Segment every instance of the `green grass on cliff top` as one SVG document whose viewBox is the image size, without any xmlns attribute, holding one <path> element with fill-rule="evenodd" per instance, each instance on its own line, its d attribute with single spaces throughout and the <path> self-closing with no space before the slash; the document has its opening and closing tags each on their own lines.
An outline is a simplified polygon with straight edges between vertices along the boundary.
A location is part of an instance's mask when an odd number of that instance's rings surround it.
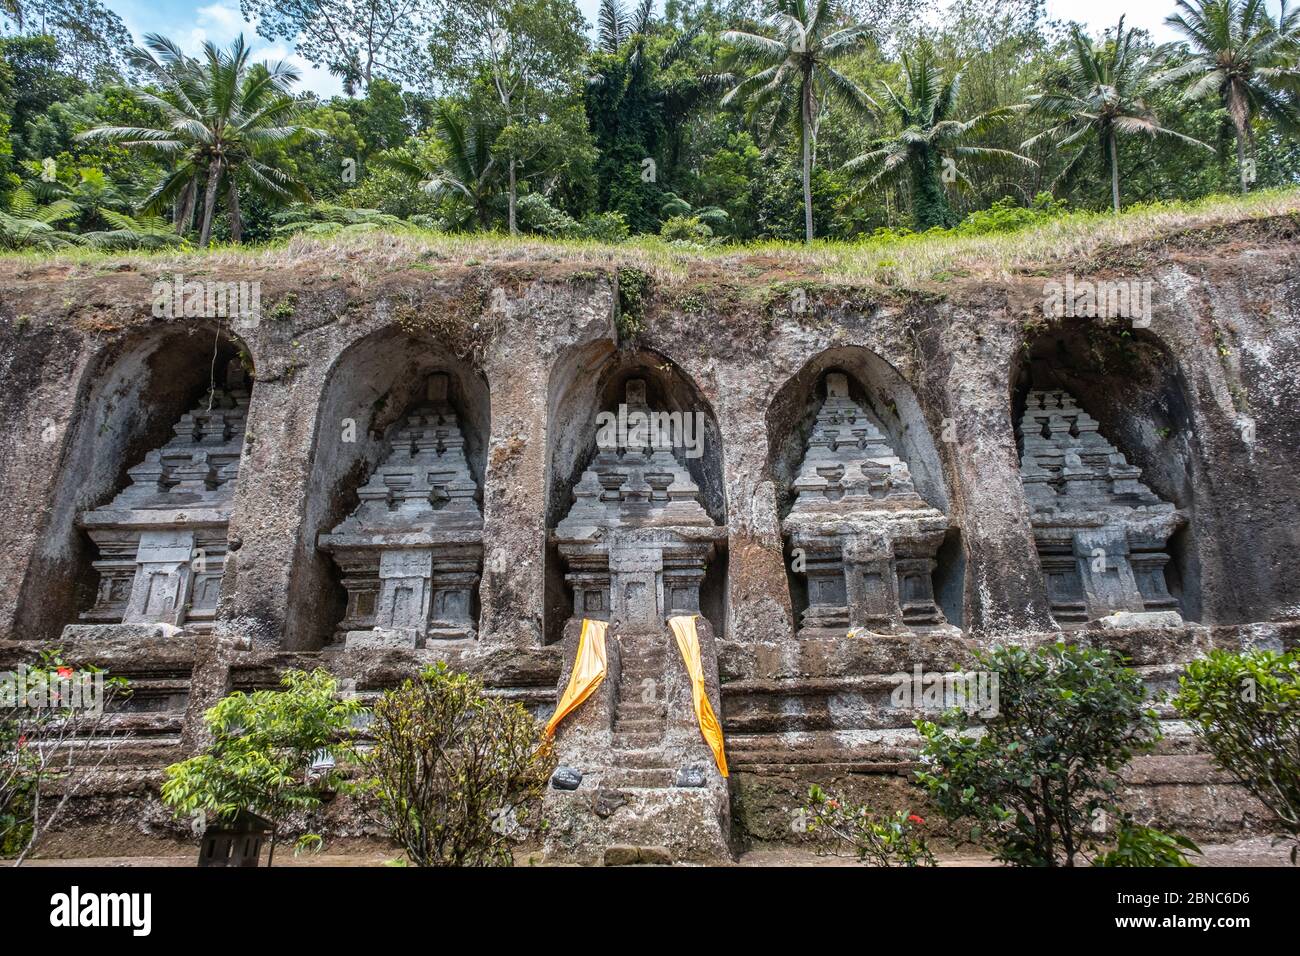
<svg viewBox="0 0 1300 956">
<path fill-rule="evenodd" d="M 435 269 L 441 264 L 470 266 L 516 263 L 561 263 L 571 268 L 580 266 L 638 268 L 670 282 L 690 277 L 693 263 L 735 272 L 738 277 L 789 271 L 791 278 L 813 276 L 892 286 L 952 277 L 991 276 L 1044 267 L 1054 262 L 1076 260 L 1107 248 L 1151 241 L 1189 229 L 1206 229 L 1254 219 L 1300 214 L 1300 188 L 1261 191 L 1247 196 L 1212 196 L 1193 202 L 1164 202 L 1134 206 L 1119 215 L 1079 211 L 1013 231 L 973 236 L 938 233 L 870 238 L 854 242 L 818 242 L 811 246 L 787 242 L 766 242 L 712 247 L 672 245 L 655 237 L 638 237 L 619 244 L 482 234 L 455 235 L 418 229 L 346 231 L 327 236 L 298 236 L 266 244 L 244 246 L 218 245 L 207 251 L 112 252 L 77 248 L 51 253 L 27 251 L 0 256 L 0 271 L 20 274 L 35 265 L 67 265 L 71 274 L 102 272 L 122 263 L 157 272 L 201 268 L 204 272 L 304 268 L 323 276 L 357 279 L 412 267 Z"/>
</svg>

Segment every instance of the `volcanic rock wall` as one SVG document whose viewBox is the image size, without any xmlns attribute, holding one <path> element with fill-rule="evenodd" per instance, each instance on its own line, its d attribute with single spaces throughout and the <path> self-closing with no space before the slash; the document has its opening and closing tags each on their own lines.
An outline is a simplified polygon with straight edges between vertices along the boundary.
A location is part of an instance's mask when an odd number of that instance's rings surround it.
<svg viewBox="0 0 1300 956">
<path fill-rule="evenodd" d="M 959 668 L 977 646 L 1058 639 L 1024 488 L 1016 428 L 1032 390 L 1066 390 L 1155 495 L 1188 519 L 1167 544 L 1166 580 L 1183 624 L 1075 625 L 1068 637 L 1125 650 L 1155 689 L 1173 685 L 1181 663 L 1213 646 L 1294 646 L 1300 633 L 1300 394 L 1300 242 L 1290 217 L 1174 236 L 1025 274 L 936 280 L 914 289 L 869 289 L 757 260 L 697 260 L 683 277 L 653 276 L 647 294 L 643 271 L 542 258 L 480 263 L 389 257 L 374 265 L 329 255 L 127 260 L 115 268 L 0 264 L 0 666 L 27 658 L 42 644 L 109 665 L 144 690 L 121 721 L 138 735 L 120 771 L 96 796 L 103 819 L 125 819 L 113 800 L 156 788 L 157 769 L 199 741 L 202 709 L 228 690 L 272 686 L 283 667 L 326 665 L 361 695 L 376 693 L 435 657 L 480 674 L 493 689 L 547 713 L 573 647 L 573 597 L 553 535 L 595 446 L 598 413 L 616 408 L 628 380 L 644 381 L 656 408 L 703 414 L 703 455 L 685 462 L 705 511 L 728 531 L 700 586 L 699 606 L 714 636 L 737 838 L 786 840 L 791 813 L 811 779 L 900 801 L 916 743 L 908 715 L 889 705 L 894 673 Z M 320 539 L 359 507 L 359 491 L 393 449 L 394 436 L 436 373 L 446 374 L 483 520 L 473 640 L 346 648 L 335 638 L 349 595 Z M 796 638 L 797 617 L 807 600 L 782 531 L 829 374 L 841 375 L 926 504 L 948 520 L 933 563 L 933 598 L 951 627 Z M 80 617 L 97 603 L 96 548 L 81 519 L 129 486 L 129 470 L 162 446 L 233 362 L 247 371 L 251 393 L 215 619 L 202 630 L 97 625 Z M 1264 825 L 1265 815 L 1211 768 L 1173 721 L 1159 752 L 1134 763 L 1132 792 L 1143 814 L 1201 833 Z M 1044 284 L 1068 273 L 1082 282 L 1138 279 L 1152 283 L 1151 314 L 1139 322 L 1044 315 Z M 251 318 L 157 317 L 155 286 L 183 271 L 185 281 L 260 282 L 261 314 Z M 164 827 L 155 811 L 137 816 L 144 828 Z"/>
</svg>

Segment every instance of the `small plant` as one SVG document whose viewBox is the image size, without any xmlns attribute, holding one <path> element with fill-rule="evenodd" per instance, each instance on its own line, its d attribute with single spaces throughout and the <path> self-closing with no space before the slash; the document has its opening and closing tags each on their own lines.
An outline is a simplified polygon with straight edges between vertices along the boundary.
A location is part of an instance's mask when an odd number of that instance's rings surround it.
<svg viewBox="0 0 1300 956">
<path fill-rule="evenodd" d="M 810 805 L 802 811 L 807 820 L 806 831 L 822 838 L 821 846 L 832 850 L 849 849 L 862 861 L 879 867 L 935 865 L 935 860 L 920 829 L 926 823 L 922 817 L 906 811 L 899 811 L 881 820 L 868 807 L 852 804 L 826 794 L 819 786 L 813 785 L 809 792 Z"/>
<path fill-rule="evenodd" d="M 999 673 L 999 715 L 985 723 L 983 734 L 974 734 L 976 717 L 958 711 L 944 716 L 943 725 L 919 720 L 916 725 L 925 741 L 918 778 L 948 821 L 973 820 L 972 837 L 992 842 L 997 859 L 1020 866 L 1074 866 L 1077 857 L 1095 847 L 1096 836 L 1089 828 L 1099 811 L 1117 811 L 1117 775 L 1133 755 L 1149 748 L 1160 737 L 1155 713 L 1147 707 L 1142 680 L 1111 651 L 1057 644 L 1033 650 L 1012 646 L 977 655 L 981 668 Z"/>
<path fill-rule="evenodd" d="M 292 319 L 297 305 L 297 293 L 290 292 L 277 301 L 270 311 L 270 317 L 275 320 L 286 321 Z"/>
<path fill-rule="evenodd" d="M 229 821 L 244 811 L 266 817 L 272 828 L 268 865 L 272 865 L 279 831 L 290 814 L 318 808 L 326 795 L 349 788 L 335 761 L 320 761 L 320 757 L 351 738 L 353 721 L 362 709 L 358 700 L 337 698 L 337 681 L 324 668 L 309 672 L 288 670 L 279 681 L 284 689 L 230 694 L 205 713 L 204 720 L 214 740 L 203 752 L 167 768 L 162 789 L 163 802 L 179 816 L 209 815 Z M 297 839 L 297 850 L 319 848 L 320 836 L 307 832 Z"/>
<path fill-rule="evenodd" d="M 1300 853 L 1300 651 L 1283 654 L 1265 650 L 1255 650 L 1237 654 L 1219 650 L 1189 664 L 1171 703 L 1191 726 L 1218 766 L 1226 771 L 1279 818 L 1285 828 L 1297 841 L 1290 854 L 1293 865 Z"/>
<path fill-rule="evenodd" d="M 543 740 L 536 722 L 523 706 L 484 695 L 482 683 L 468 675 L 450 672 L 442 661 L 387 693 L 376 703 L 370 730 L 374 744 L 360 759 L 368 776 L 366 787 L 376 800 L 378 818 L 416 866 L 462 866 L 511 865 L 511 840 L 527 830 L 555 763 L 549 741 Z"/>
<path fill-rule="evenodd" d="M 617 323 L 621 339 L 633 338 L 644 329 L 644 313 L 649 298 L 651 279 L 647 273 L 635 268 L 622 268 L 617 273 L 618 305 Z"/>
<path fill-rule="evenodd" d="M 1095 857 L 1092 865 L 1098 867 L 1190 867 L 1194 865 L 1187 859 L 1187 853 L 1201 854 L 1199 847 L 1186 836 L 1166 833 L 1157 829 L 1136 825 L 1127 817 L 1123 817 L 1117 829 L 1117 843 L 1116 848 Z"/>
<path fill-rule="evenodd" d="M 41 651 L 34 665 L 0 675 L 0 858 L 13 858 L 19 866 L 35 851 L 69 802 L 129 735 L 107 730 L 106 719 L 110 705 L 130 694 L 126 680 L 89 665 L 74 665 L 65 661 L 60 650 Z M 57 782 L 59 793 L 53 797 L 49 785 Z M 94 739 L 94 750 L 86 746 Z"/>
</svg>

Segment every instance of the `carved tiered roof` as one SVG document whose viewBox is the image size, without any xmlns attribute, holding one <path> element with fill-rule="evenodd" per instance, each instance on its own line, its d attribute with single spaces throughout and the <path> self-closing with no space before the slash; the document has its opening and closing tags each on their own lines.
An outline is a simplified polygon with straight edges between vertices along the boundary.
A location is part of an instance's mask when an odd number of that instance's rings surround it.
<svg viewBox="0 0 1300 956">
<path fill-rule="evenodd" d="M 907 463 L 896 454 L 880 426 L 866 410 L 849 396 L 847 376 L 841 372 L 827 375 L 827 395 L 817 414 L 803 461 L 793 487 L 797 496 L 785 523 L 803 526 L 815 521 L 833 520 L 858 513 L 890 511 L 934 511 L 917 492 Z"/>
<path fill-rule="evenodd" d="M 1062 390 L 1033 390 L 1029 394 L 1019 428 L 1022 449 L 1021 472 L 1031 510 L 1038 514 L 1045 512 L 1112 511 L 1172 511 L 1174 506 L 1163 501 L 1140 481 L 1141 470 L 1127 462 L 1126 456 L 1100 434 L 1097 421 L 1079 407 L 1073 396 Z"/>
<path fill-rule="evenodd" d="M 482 527 L 482 515 L 475 499 L 477 491 L 465 454 L 465 442 L 457 415 L 447 399 L 447 376 L 437 373 L 429 378 L 426 400 L 405 416 L 393 432 L 392 448 L 359 491 L 360 505 L 332 532 L 332 536 L 475 530 Z"/>
<path fill-rule="evenodd" d="M 83 519 L 90 525 L 110 518 L 117 524 L 126 519 L 119 512 L 142 511 L 216 511 L 222 519 L 229 519 L 244 440 L 249 398 L 246 378 L 237 361 L 232 361 L 228 371 L 226 387 L 213 390 L 197 407 L 183 415 L 174 427 L 174 437 L 161 447 L 146 454 L 145 461 L 127 470 L 131 483 L 107 505 L 87 513 Z"/>
<path fill-rule="evenodd" d="M 634 380 L 627 382 L 625 408 L 619 419 L 634 426 L 618 430 L 616 440 L 599 443 L 597 451 L 573 491 L 574 502 L 568 515 L 556 526 L 558 538 L 589 538 L 614 528 L 710 526 L 714 523 L 699 501 L 699 488 L 672 450 L 671 436 L 663 429 L 636 426 L 641 421 L 649 422 L 652 411 L 646 402 L 644 381 Z"/>
</svg>

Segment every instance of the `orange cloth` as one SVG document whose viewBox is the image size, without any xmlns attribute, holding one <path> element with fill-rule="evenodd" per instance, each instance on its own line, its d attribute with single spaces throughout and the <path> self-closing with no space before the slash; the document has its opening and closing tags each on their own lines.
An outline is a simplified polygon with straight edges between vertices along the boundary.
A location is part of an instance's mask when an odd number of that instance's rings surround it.
<svg viewBox="0 0 1300 956">
<path fill-rule="evenodd" d="M 718 769 L 724 778 L 729 776 L 725 755 L 722 729 L 708 698 L 704 679 L 700 644 L 695 622 L 696 615 L 670 617 L 669 622 L 691 679 L 694 705 L 702 736 L 713 752 Z"/>
<path fill-rule="evenodd" d="M 608 627 L 607 622 L 584 619 L 574 665 L 569 681 L 554 714 L 543 731 L 548 738 L 553 735 L 556 727 L 564 717 L 584 702 L 599 685 L 606 675 L 607 667 L 606 634 Z"/>
</svg>

